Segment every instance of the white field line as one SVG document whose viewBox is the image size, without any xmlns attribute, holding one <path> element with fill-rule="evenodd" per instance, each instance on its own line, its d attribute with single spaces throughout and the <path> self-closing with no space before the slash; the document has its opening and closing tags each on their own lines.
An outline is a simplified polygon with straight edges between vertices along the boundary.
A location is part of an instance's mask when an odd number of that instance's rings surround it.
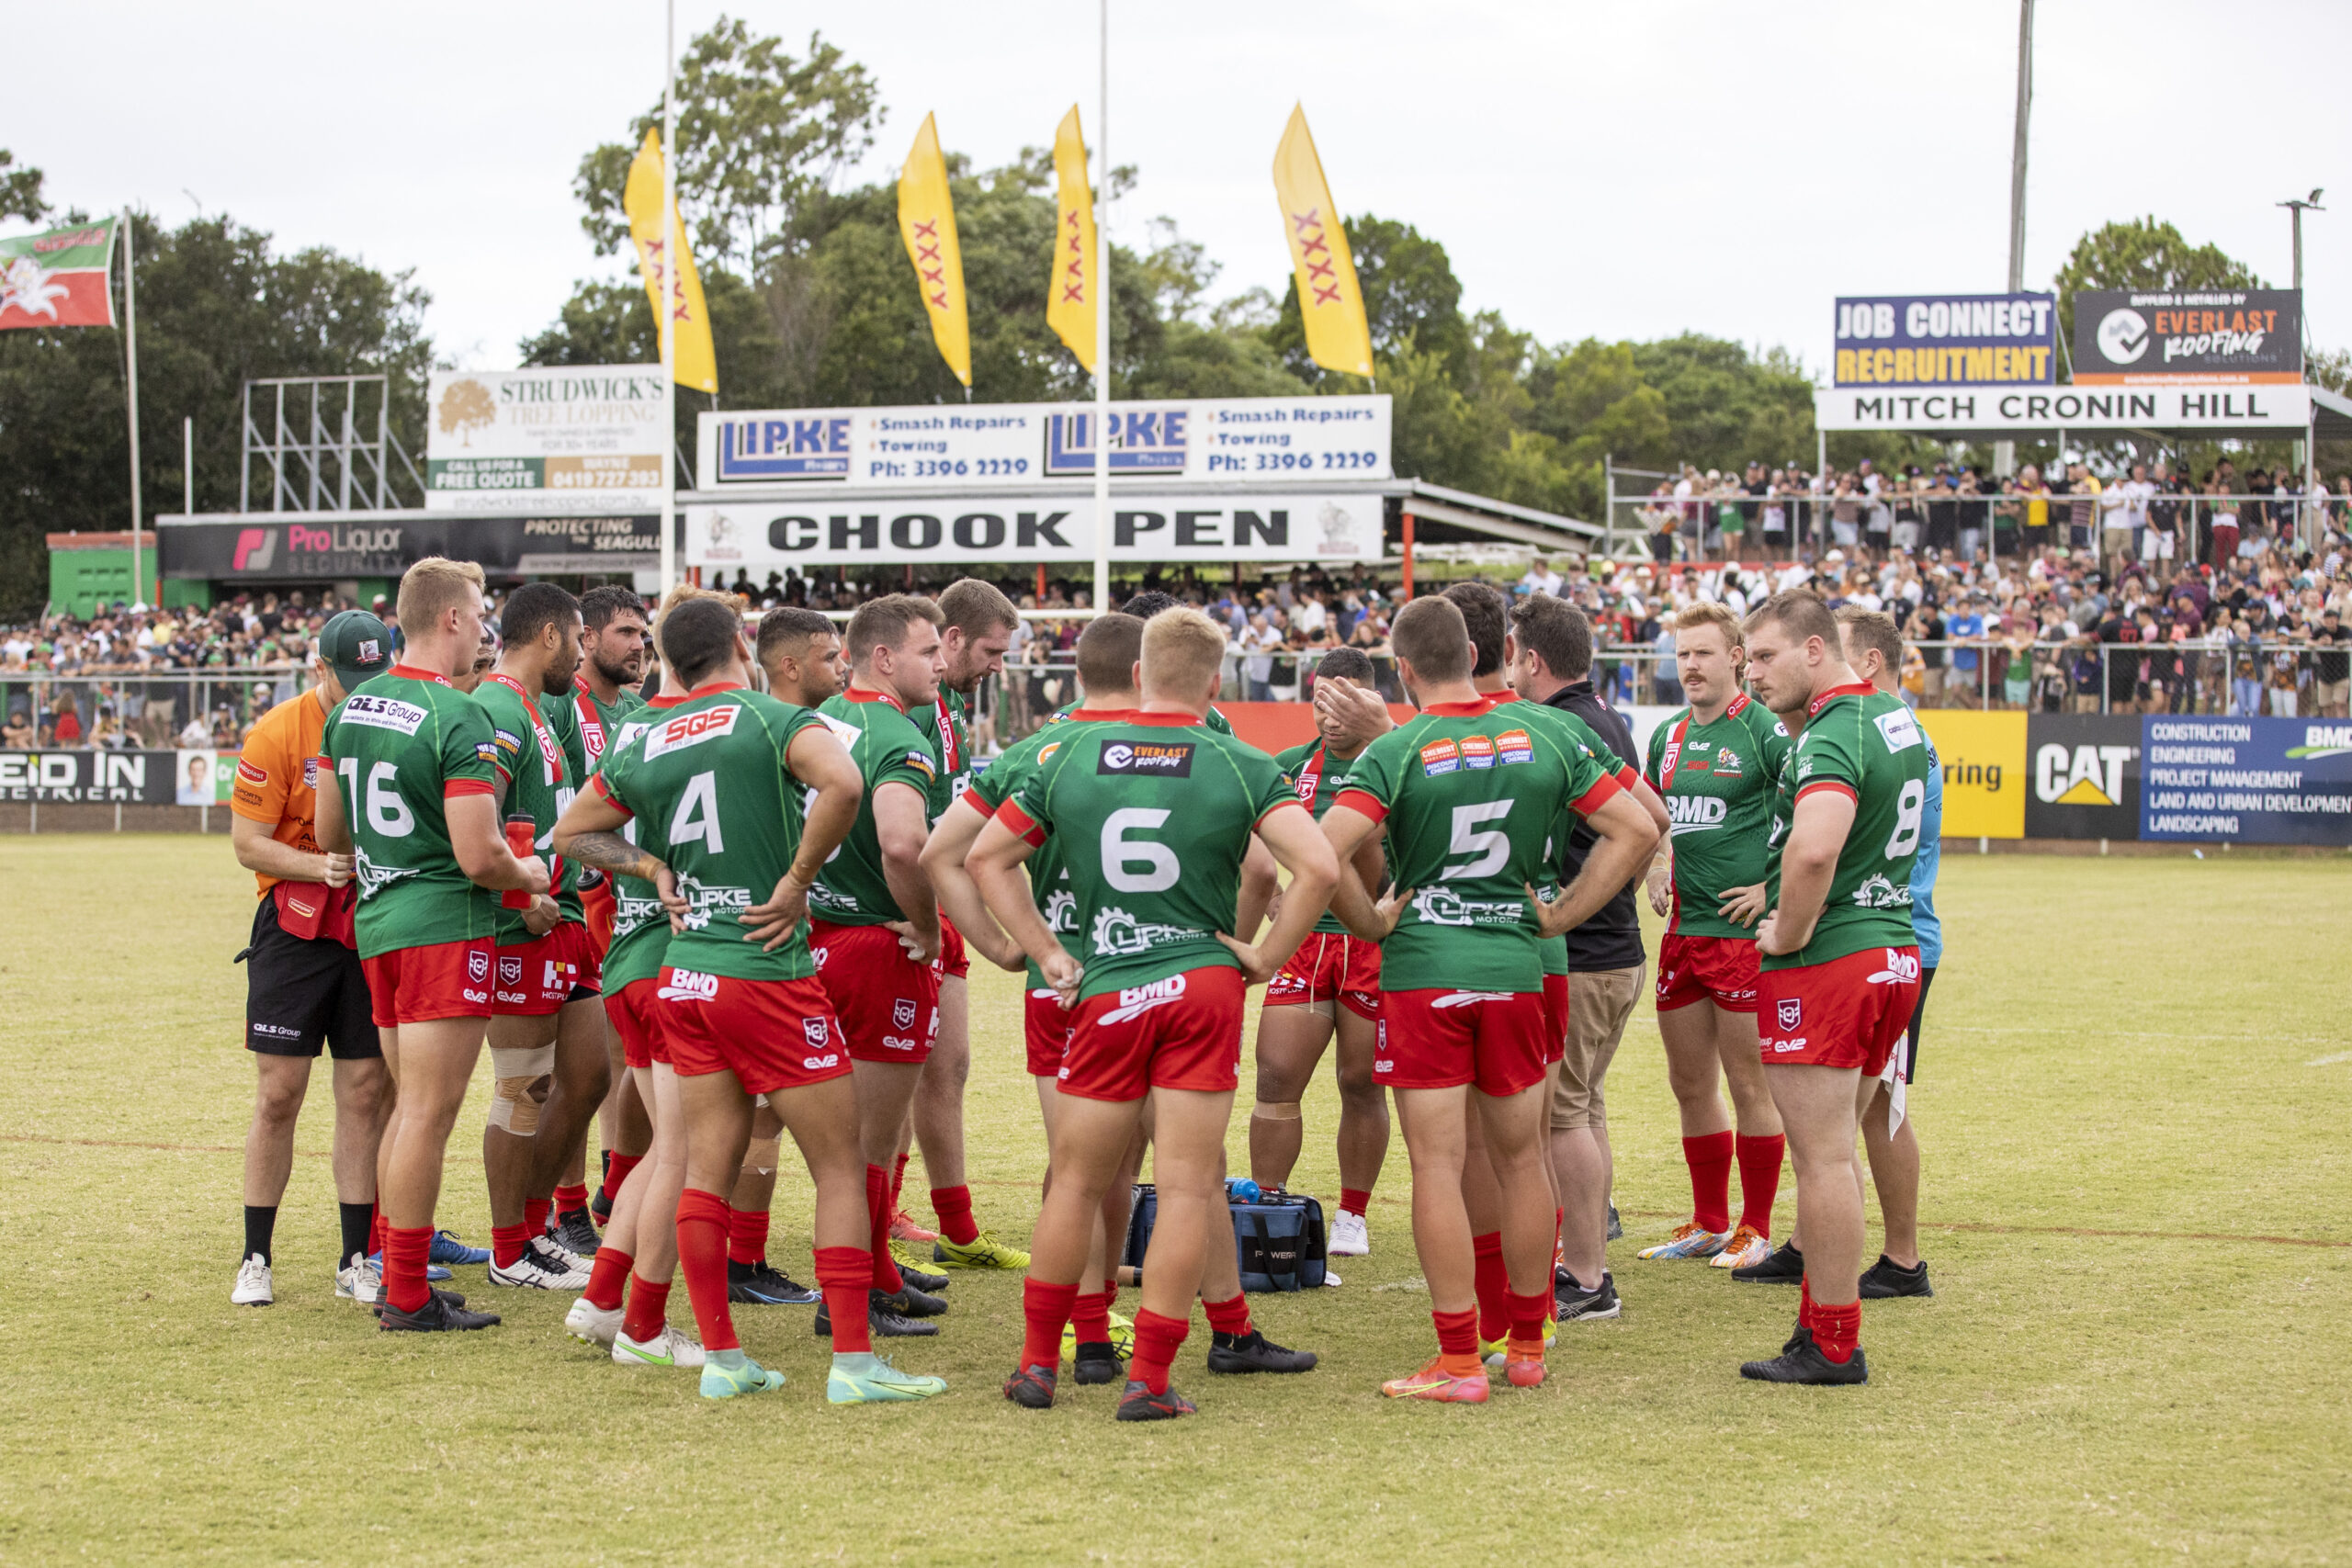
<svg viewBox="0 0 2352 1568">
<path fill-rule="evenodd" d="M 2352 1063 L 2352 1050 L 2315 1058 L 2306 1066 L 2317 1067 Z"/>
<path fill-rule="evenodd" d="M 2344 1037 L 2336 1034 L 2320 1035 L 2240 1032 L 2166 1032 L 2090 1029 L 2085 1032 L 2105 1038 L 2207 1041 L 2264 1041 L 2296 1043 L 2339 1044 Z M 2057 1026 L 2008 1026 L 1942 1025 L 1941 1032 L 1966 1032 L 1994 1034 L 2038 1034 L 2052 1032 Z M 2352 1052 L 2326 1059 L 2330 1062 L 2352 1060 Z"/>
</svg>

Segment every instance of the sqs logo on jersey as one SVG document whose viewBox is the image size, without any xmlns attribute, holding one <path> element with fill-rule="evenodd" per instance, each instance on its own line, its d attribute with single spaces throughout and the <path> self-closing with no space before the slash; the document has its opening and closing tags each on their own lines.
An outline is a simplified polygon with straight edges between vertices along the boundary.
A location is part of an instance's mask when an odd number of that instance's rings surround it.
<svg viewBox="0 0 2352 1568">
<path fill-rule="evenodd" d="M 1192 772 L 1195 742 L 1114 741 L 1104 746 L 1098 760 L 1098 775 L 1189 778 Z"/>
<path fill-rule="evenodd" d="M 656 727 L 647 737 L 642 755 L 648 762 L 662 756 L 730 733 L 743 707 L 732 703 L 717 707 L 680 716 Z"/>
</svg>

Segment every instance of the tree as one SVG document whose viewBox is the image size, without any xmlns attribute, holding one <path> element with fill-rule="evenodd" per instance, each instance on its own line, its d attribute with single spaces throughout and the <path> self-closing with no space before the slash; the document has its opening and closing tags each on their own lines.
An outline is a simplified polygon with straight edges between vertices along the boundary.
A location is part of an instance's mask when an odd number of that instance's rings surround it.
<svg viewBox="0 0 2352 1568">
<path fill-rule="evenodd" d="M 28 167 L 16 168 L 11 152 L 0 148 L 0 218 L 17 217 L 39 221 L 51 210 L 40 194 L 45 176 L 40 169 Z"/>
<path fill-rule="evenodd" d="M 2174 290 L 2265 288 L 2254 272 L 2212 244 L 2191 247 L 2175 226 L 2151 216 L 2139 220 L 2111 222 L 2084 234 L 2057 275 L 2061 341 L 2073 341 L 2074 298 L 2082 289 Z"/>
<path fill-rule="evenodd" d="M 243 383 L 267 376 L 387 375 L 393 432 L 410 453 L 421 455 L 425 424 L 424 389 L 433 353 L 422 321 L 429 298 L 406 272 L 386 274 L 323 247 L 277 254 L 266 235 L 222 217 L 200 218 L 170 231 L 137 212 L 134 228 L 138 273 L 142 476 L 147 516 L 177 509 L 182 491 L 181 420 L 193 415 L 198 428 L 196 500 L 198 510 L 231 510 L 238 502 Z M 120 332 L 80 327 L 0 333 L 0 614 L 37 612 L 47 595 L 45 532 L 121 530 L 129 520 L 129 468 Z"/>
<path fill-rule="evenodd" d="M 463 446 L 469 447 L 471 429 L 488 427 L 496 422 L 496 401 L 485 386 L 476 379 L 466 378 L 448 384 L 435 416 L 436 426 L 444 434 L 458 434 Z"/>
<path fill-rule="evenodd" d="M 1466 373 L 1471 332 L 1460 310 L 1461 288 L 1444 248 L 1407 224 L 1363 213 L 1347 220 L 1345 227 L 1365 307 L 1375 358 L 1404 352 L 1408 342 L 1418 353 L 1437 355 L 1453 376 Z M 1307 353 L 1295 276 L 1287 288 L 1270 337 L 1273 346 L 1303 381 L 1328 390 L 1363 390 L 1356 378 L 1344 375 L 1327 388 L 1324 381 L 1333 375 L 1316 366 Z"/>
</svg>

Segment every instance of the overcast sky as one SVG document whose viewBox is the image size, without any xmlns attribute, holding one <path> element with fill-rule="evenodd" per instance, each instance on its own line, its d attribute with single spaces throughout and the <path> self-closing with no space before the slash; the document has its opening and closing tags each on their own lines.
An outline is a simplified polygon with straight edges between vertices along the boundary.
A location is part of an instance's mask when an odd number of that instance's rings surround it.
<svg viewBox="0 0 2352 1568">
<path fill-rule="evenodd" d="M 1490 308 L 1546 341 L 1657 337 L 1689 329 L 1826 358 L 1836 294 L 1999 290 L 2005 282 L 2017 0 L 1754 6 L 1731 0 L 1592 4 L 1112 0 L 1111 157 L 1138 168 L 1139 186 L 1111 218 L 1121 243 L 1141 243 L 1146 220 L 1166 215 L 1223 266 L 1217 292 L 1283 288 L 1287 263 L 1268 168 L 1290 105 L 1304 100 L 1339 207 L 1408 221 L 1446 245 L 1471 310 Z M 580 155 L 660 96 L 663 15 L 659 0 L 364 4 L 80 0 L 71 30 L 104 51 L 13 72 L 0 144 L 47 173 L 51 201 L 97 210 L 135 202 L 171 222 L 221 210 L 292 245 L 326 244 L 418 276 L 439 353 L 467 368 L 513 366 L 517 340 L 548 323 L 576 278 L 619 273 L 590 252 L 569 186 Z M 2330 64 L 2352 56 L 2352 6 L 2336 0 L 2041 0 L 2029 197 L 2027 286 L 2042 287 L 2086 229 L 2152 211 L 2285 286 L 2291 268 L 2285 197 L 2328 186 L 2340 211 L 2306 217 L 2306 281 L 2314 342 L 2352 345 L 2352 150 Z M 859 178 L 889 177 L 927 110 L 937 112 L 943 141 L 986 168 L 1044 143 L 1072 100 L 1096 133 L 1096 6 L 1082 0 L 967 0 L 956 6 L 680 3 L 679 42 L 727 10 L 795 43 L 817 28 L 876 73 L 888 114 Z"/>
</svg>

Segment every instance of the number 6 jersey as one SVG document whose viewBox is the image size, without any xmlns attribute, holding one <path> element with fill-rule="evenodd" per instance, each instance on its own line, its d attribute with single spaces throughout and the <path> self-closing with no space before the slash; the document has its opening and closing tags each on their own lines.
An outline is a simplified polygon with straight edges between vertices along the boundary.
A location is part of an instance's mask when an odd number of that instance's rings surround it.
<svg viewBox="0 0 2352 1568">
<path fill-rule="evenodd" d="M 355 855 L 354 877 L 360 894 L 355 919 L 360 956 L 367 959 L 396 950 L 493 936 L 498 896 L 470 882 L 455 859 L 443 809 L 446 799 L 464 794 L 493 795 L 494 728 L 481 705 L 436 673 L 399 664 L 349 695 L 327 720 L 321 745 L 322 760 L 335 773 Z"/>
<path fill-rule="evenodd" d="M 1809 706 L 1805 726 L 1782 763 L 1770 835 L 1767 877 L 1770 904 L 1780 905 L 1783 856 L 1796 804 L 1814 790 L 1835 790 L 1855 801 L 1855 816 L 1838 856 L 1822 914 L 1806 946 L 1795 953 L 1762 956 L 1759 966 L 1767 971 L 1813 965 L 1875 947 L 1915 946 L 1910 877 L 1924 826 L 1927 782 L 1932 763 L 1917 717 L 1900 700 L 1859 682 L 1820 692 Z"/>
<path fill-rule="evenodd" d="M 1057 727 L 1054 746 L 1000 808 L 997 818 L 1035 843 L 1054 838 L 1074 897 L 1072 953 L 1084 964 L 1080 1000 L 1200 968 L 1239 964 L 1216 935 L 1235 926 L 1241 864 L 1256 824 L 1274 809 L 1298 806 L 1295 791 L 1270 757 L 1185 714 L 1124 713 L 1096 725 Z"/>
</svg>

